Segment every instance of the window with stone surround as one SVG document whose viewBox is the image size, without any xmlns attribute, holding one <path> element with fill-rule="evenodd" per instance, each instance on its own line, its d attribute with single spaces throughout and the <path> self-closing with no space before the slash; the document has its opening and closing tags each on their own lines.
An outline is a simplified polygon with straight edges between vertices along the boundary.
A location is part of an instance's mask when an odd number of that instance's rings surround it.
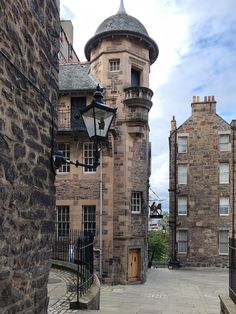
<svg viewBox="0 0 236 314">
<path fill-rule="evenodd" d="M 84 143 L 83 146 L 83 160 L 84 164 L 89 165 L 93 165 L 95 160 L 94 158 L 95 154 L 95 150 L 94 143 L 90 142 L 88 143 Z M 84 170 L 84 172 L 96 172 L 96 169 L 92 169 L 92 168 L 85 167 Z"/>
<path fill-rule="evenodd" d="M 229 182 L 229 163 L 220 163 L 219 168 L 219 183 L 222 184 L 228 184 Z"/>
<path fill-rule="evenodd" d="M 137 214 L 141 213 L 142 201 L 142 192 L 139 192 L 135 191 L 131 193 L 131 212 L 135 214 Z"/>
<path fill-rule="evenodd" d="M 229 239 L 228 234 L 229 234 L 228 230 L 220 230 L 219 233 L 219 255 L 228 255 L 229 253 Z"/>
<path fill-rule="evenodd" d="M 187 215 L 187 196 L 179 196 L 178 199 L 178 215 Z"/>
<path fill-rule="evenodd" d="M 68 143 L 58 143 L 57 146 L 59 151 L 62 152 L 63 156 L 68 160 L 70 160 L 70 144 Z M 66 173 L 70 172 L 70 164 L 64 164 L 58 169 L 58 173 Z"/>
<path fill-rule="evenodd" d="M 69 236 L 70 222 L 70 210 L 69 206 L 57 206 L 57 237 L 60 238 L 65 238 Z"/>
<path fill-rule="evenodd" d="M 179 164 L 177 167 L 178 173 L 177 172 L 178 176 L 178 184 L 187 184 L 187 164 Z"/>
<path fill-rule="evenodd" d="M 120 71 L 120 60 L 118 59 L 111 59 L 113 60 L 109 60 L 109 71 L 112 72 L 116 72 Z"/>
<path fill-rule="evenodd" d="M 188 231 L 186 230 L 179 230 L 178 233 L 178 253 L 182 253 L 187 254 L 188 242 Z"/>
<path fill-rule="evenodd" d="M 187 147 L 188 137 L 186 136 L 178 136 L 177 143 L 178 141 L 178 153 L 187 153 Z"/>
<path fill-rule="evenodd" d="M 96 206 L 92 205 L 86 205 L 88 206 L 83 206 L 83 227 L 84 233 L 89 232 L 90 232 L 95 235 L 96 231 Z"/>
<path fill-rule="evenodd" d="M 228 134 L 220 134 L 219 137 L 219 145 L 220 151 L 230 151 L 230 135 Z"/>
<path fill-rule="evenodd" d="M 224 215 L 228 215 L 229 213 L 229 197 L 220 197 L 219 200 L 219 214 L 223 216 Z"/>
</svg>

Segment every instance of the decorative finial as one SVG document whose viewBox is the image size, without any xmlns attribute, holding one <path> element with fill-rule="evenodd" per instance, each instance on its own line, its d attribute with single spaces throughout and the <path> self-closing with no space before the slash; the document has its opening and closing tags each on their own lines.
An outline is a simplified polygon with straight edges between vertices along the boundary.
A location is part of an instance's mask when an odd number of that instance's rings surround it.
<svg viewBox="0 0 236 314">
<path fill-rule="evenodd" d="M 120 1 L 120 6 L 118 11 L 117 14 L 127 14 L 125 10 L 123 0 Z"/>
</svg>

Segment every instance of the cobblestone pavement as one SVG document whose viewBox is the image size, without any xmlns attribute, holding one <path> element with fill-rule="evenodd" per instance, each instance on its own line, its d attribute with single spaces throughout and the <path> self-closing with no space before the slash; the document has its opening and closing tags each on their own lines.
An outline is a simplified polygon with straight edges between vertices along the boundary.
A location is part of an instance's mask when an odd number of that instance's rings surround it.
<svg viewBox="0 0 236 314">
<path fill-rule="evenodd" d="M 101 311 L 88 311 L 68 310 L 69 306 L 69 299 L 74 297 L 74 293 L 67 290 L 56 291 L 55 286 L 61 287 L 71 280 L 73 280 L 62 272 L 57 270 L 52 272 L 50 276 L 50 281 L 61 280 L 61 283 L 54 283 L 54 289 L 49 290 L 50 304 L 49 313 L 60 313 L 64 314 L 71 313 L 76 313 L 80 314 L 85 313 L 116 314 L 114 313 L 125 314 L 218 314 L 220 311 L 219 294 L 228 294 L 228 269 L 188 269 L 172 270 L 160 269 L 149 269 L 147 281 L 144 285 L 132 285 L 102 286 L 101 293 Z M 56 293 L 59 300 L 56 302 Z M 49 283 L 49 289 L 52 284 Z"/>
<path fill-rule="evenodd" d="M 67 313 L 78 312 L 69 310 L 68 311 L 70 302 L 71 301 L 76 299 L 76 276 L 72 273 L 57 269 L 53 268 L 50 273 L 48 286 L 49 300 L 49 305 L 48 314 Z"/>
</svg>

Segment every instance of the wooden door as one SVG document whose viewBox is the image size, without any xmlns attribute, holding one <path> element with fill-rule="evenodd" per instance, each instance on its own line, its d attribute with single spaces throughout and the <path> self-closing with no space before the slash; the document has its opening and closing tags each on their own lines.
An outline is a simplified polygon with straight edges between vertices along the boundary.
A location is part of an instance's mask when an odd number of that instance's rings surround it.
<svg viewBox="0 0 236 314">
<path fill-rule="evenodd" d="M 140 249 L 130 249 L 129 251 L 129 255 L 128 272 L 128 281 L 130 282 L 134 282 L 140 280 Z"/>
</svg>

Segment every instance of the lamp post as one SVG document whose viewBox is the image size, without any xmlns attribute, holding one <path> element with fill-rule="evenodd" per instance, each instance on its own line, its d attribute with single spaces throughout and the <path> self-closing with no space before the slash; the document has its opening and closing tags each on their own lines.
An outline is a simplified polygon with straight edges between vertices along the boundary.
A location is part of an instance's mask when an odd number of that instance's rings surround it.
<svg viewBox="0 0 236 314">
<path fill-rule="evenodd" d="M 96 169 L 99 165 L 100 154 L 99 149 L 101 142 L 105 140 L 107 136 L 109 130 L 116 113 L 116 109 L 109 107 L 104 103 L 103 98 L 103 90 L 98 84 L 97 86 L 92 103 L 84 109 L 79 112 L 82 118 L 89 138 L 94 144 L 95 148 L 94 157 L 94 161 L 93 165 L 89 165 L 82 163 L 77 160 L 75 161 L 67 160 L 60 151 L 56 151 L 53 157 L 53 165 L 55 169 L 59 169 L 62 165 L 67 163 L 75 165 L 76 167 L 80 166 L 88 168 Z"/>
</svg>

